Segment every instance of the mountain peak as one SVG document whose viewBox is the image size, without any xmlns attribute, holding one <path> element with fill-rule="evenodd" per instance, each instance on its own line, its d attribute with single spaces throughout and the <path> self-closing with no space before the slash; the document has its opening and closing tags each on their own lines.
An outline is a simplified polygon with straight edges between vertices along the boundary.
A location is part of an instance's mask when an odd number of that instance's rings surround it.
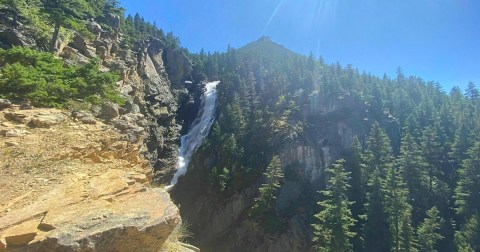
<svg viewBox="0 0 480 252">
<path fill-rule="evenodd" d="M 273 42 L 269 36 L 264 36 L 260 37 L 257 41 L 258 42 L 265 42 L 263 41 L 268 42 Z"/>
<path fill-rule="evenodd" d="M 284 57 L 293 57 L 299 55 L 286 48 L 282 45 L 275 42 L 268 36 L 263 36 L 255 41 L 249 43 L 239 49 L 239 51 L 245 54 L 250 55 L 254 55 L 275 56 L 283 58 Z"/>
</svg>

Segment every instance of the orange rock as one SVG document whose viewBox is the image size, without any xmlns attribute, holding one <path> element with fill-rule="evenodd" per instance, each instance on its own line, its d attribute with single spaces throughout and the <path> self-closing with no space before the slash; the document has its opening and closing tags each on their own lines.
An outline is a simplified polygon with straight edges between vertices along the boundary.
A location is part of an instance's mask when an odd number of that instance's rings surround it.
<svg viewBox="0 0 480 252">
<path fill-rule="evenodd" d="M 125 171 L 112 169 L 101 175 L 83 179 L 79 177 L 68 179 L 63 186 L 38 199 L 35 203 L 22 209 L 15 209 L 0 218 L 0 238 L 4 238 L 6 249 L 13 245 L 20 250 L 35 251 L 85 250 L 104 251 L 134 251 L 141 247 L 143 251 L 157 251 L 167 239 L 170 234 L 181 221 L 178 208 L 172 202 L 169 195 L 165 190 L 158 188 L 151 188 L 137 181 L 143 181 L 146 176 Z"/>
<path fill-rule="evenodd" d="M 33 240 L 37 234 L 38 230 L 37 228 L 40 222 L 40 219 L 35 219 L 20 224 L 12 227 L 6 230 L 2 236 L 3 239 L 5 239 L 7 247 L 14 246 L 26 246 L 29 242 Z"/>
</svg>

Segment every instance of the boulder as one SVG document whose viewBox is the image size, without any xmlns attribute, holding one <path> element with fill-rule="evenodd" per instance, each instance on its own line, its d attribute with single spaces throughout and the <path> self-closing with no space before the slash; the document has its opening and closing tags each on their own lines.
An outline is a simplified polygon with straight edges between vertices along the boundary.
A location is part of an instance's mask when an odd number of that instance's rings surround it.
<svg viewBox="0 0 480 252">
<path fill-rule="evenodd" d="M 73 42 L 68 45 L 78 50 L 79 52 L 87 57 L 92 58 L 96 57 L 95 51 L 96 51 L 94 47 L 90 46 L 87 42 L 82 36 L 78 35 L 77 35 L 73 38 Z"/>
<path fill-rule="evenodd" d="M 140 249 L 144 251 L 158 251 L 175 228 L 179 225 L 181 221 L 178 209 L 172 202 L 168 193 L 163 189 L 146 186 L 146 177 L 139 174 L 120 170 L 109 170 L 104 174 L 86 179 L 79 176 L 74 176 L 65 181 L 63 186 L 41 197 L 31 205 L 21 209 L 15 209 L 0 217 L 0 252 L 4 246 L 8 250 L 12 249 L 20 251 L 134 251 Z"/>
<path fill-rule="evenodd" d="M 115 29 L 120 29 L 120 24 L 121 20 L 119 16 L 110 13 L 105 16 L 105 23 Z"/>
<path fill-rule="evenodd" d="M 68 64 L 72 65 L 76 65 L 80 63 L 86 63 L 90 60 L 89 59 L 77 50 L 69 46 L 65 46 L 60 54 L 61 57 L 65 59 Z"/>
<path fill-rule="evenodd" d="M 33 107 L 30 102 L 31 101 L 22 101 L 24 102 L 20 103 L 20 109 L 23 110 L 32 110 L 33 108 Z"/>
<path fill-rule="evenodd" d="M 25 135 L 30 133 L 30 132 L 24 129 L 11 129 L 9 130 L 0 130 L 0 132 L 3 136 L 8 137 L 20 137 L 25 136 Z"/>
<path fill-rule="evenodd" d="M 31 119 L 32 118 L 30 114 L 24 113 L 21 111 L 16 111 L 12 112 L 5 112 L 4 115 L 6 119 L 11 121 L 24 124 L 28 123 Z"/>
<path fill-rule="evenodd" d="M 105 120 L 109 121 L 115 118 L 119 117 L 120 113 L 120 107 L 119 105 L 112 102 L 107 102 L 103 103 L 101 108 L 99 117 Z"/>
<path fill-rule="evenodd" d="M 87 27 L 88 31 L 89 31 L 94 34 L 98 34 L 102 32 L 102 28 L 100 24 L 99 24 L 93 20 L 91 20 L 87 22 Z"/>
<path fill-rule="evenodd" d="M 145 128 L 148 123 L 142 114 L 130 113 L 123 115 L 116 119 L 112 120 L 114 127 L 119 130 L 122 134 L 124 139 L 130 142 L 138 142 L 141 138 L 144 133 L 146 133 Z"/>
<path fill-rule="evenodd" d="M 12 104 L 9 100 L 5 99 L 0 99 L 0 110 L 7 109 L 5 108 L 9 108 L 13 105 Z"/>
<path fill-rule="evenodd" d="M 0 40 L 5 44 L 11 46 L 23 46 L 32 47 L 36 45 L 35 40 L 32 38 L 24 35 L 23 33 L 16 29 L 9 28 L 0 33 Z"/>
<path fill-rule="evenodd" d="M 83 123 L 86 124 L 95 125 L 97 123 L 96 119 L 92 116 L 89 116 L 85 117 L 79 120 Z"/>
<path fill-rule="evenodd" d="M 68 117 L 65 115 L 61 113 L 50 113 L 52 114 L 46 113 L 40 113 L 35 115 L 34 115 L 30 122 L 30 126 L 35 127 L 44 128 L 48 128 L 52 126 L 60 124 L 66 121 L 67 121 Z"/>
</svg>

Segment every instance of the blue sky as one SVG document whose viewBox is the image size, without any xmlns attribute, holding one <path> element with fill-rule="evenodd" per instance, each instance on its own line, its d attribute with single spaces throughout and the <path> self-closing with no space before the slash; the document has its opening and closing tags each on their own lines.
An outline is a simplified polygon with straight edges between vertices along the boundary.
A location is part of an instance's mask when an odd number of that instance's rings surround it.
<svg viewBox="0 0 480 252">
<path fill-rule="evenodd" d="M 480 87 L 480 1 L 476 0 L 275 0 L 138 0 L 119 0 L 129 13 L 140 13 L 148 22 L 156 21 L 158 27 L 167 32 L 172 31 L 179 36 L 183 46 L 196 53 L 202 48 L 208 51 L 225 51 L 228 44 L 237 48 L 264 35 L 270 36 L 274 41 L 296 52 L 307 55 L 311 51 L 317 56 L 322 56 L 327 63 L 339 62 L 343 65 L 350 64 L 359 69 L 381 76 L 385 73 L 393 77 L 399 65 L 406 75 L 415 75 L 427 80 L 438 81 L 447 91 L 456 84 L 464 88 L 470 80 Z"/>
</svg>

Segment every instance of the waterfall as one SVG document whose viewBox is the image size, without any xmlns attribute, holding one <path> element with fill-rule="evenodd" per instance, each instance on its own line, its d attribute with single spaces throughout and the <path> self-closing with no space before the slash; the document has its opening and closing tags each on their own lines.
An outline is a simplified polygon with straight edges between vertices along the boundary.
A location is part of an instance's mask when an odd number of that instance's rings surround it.
<svg viewBox="0 0 480 252">
<path fill-rule="evenodd" d="M 219 80 L 218 81 L 206 83 L 206 90 L 202 97 L 201 108 L 198 115 L 187 134 L 181 137 L 181 142 L 180 146 L 177 166 L 177 170 L 170 184 L 166 189 L 173 187 L 178 182 L 178 178 L 187 172 L 188 165 L 196 148 L 200 145 L 209 132 L 210 128 L 213 123 L 214 119 L 215 108 L 217 97 L 217 92 L 216 87 L 219 83 Z"/>
</svg>

